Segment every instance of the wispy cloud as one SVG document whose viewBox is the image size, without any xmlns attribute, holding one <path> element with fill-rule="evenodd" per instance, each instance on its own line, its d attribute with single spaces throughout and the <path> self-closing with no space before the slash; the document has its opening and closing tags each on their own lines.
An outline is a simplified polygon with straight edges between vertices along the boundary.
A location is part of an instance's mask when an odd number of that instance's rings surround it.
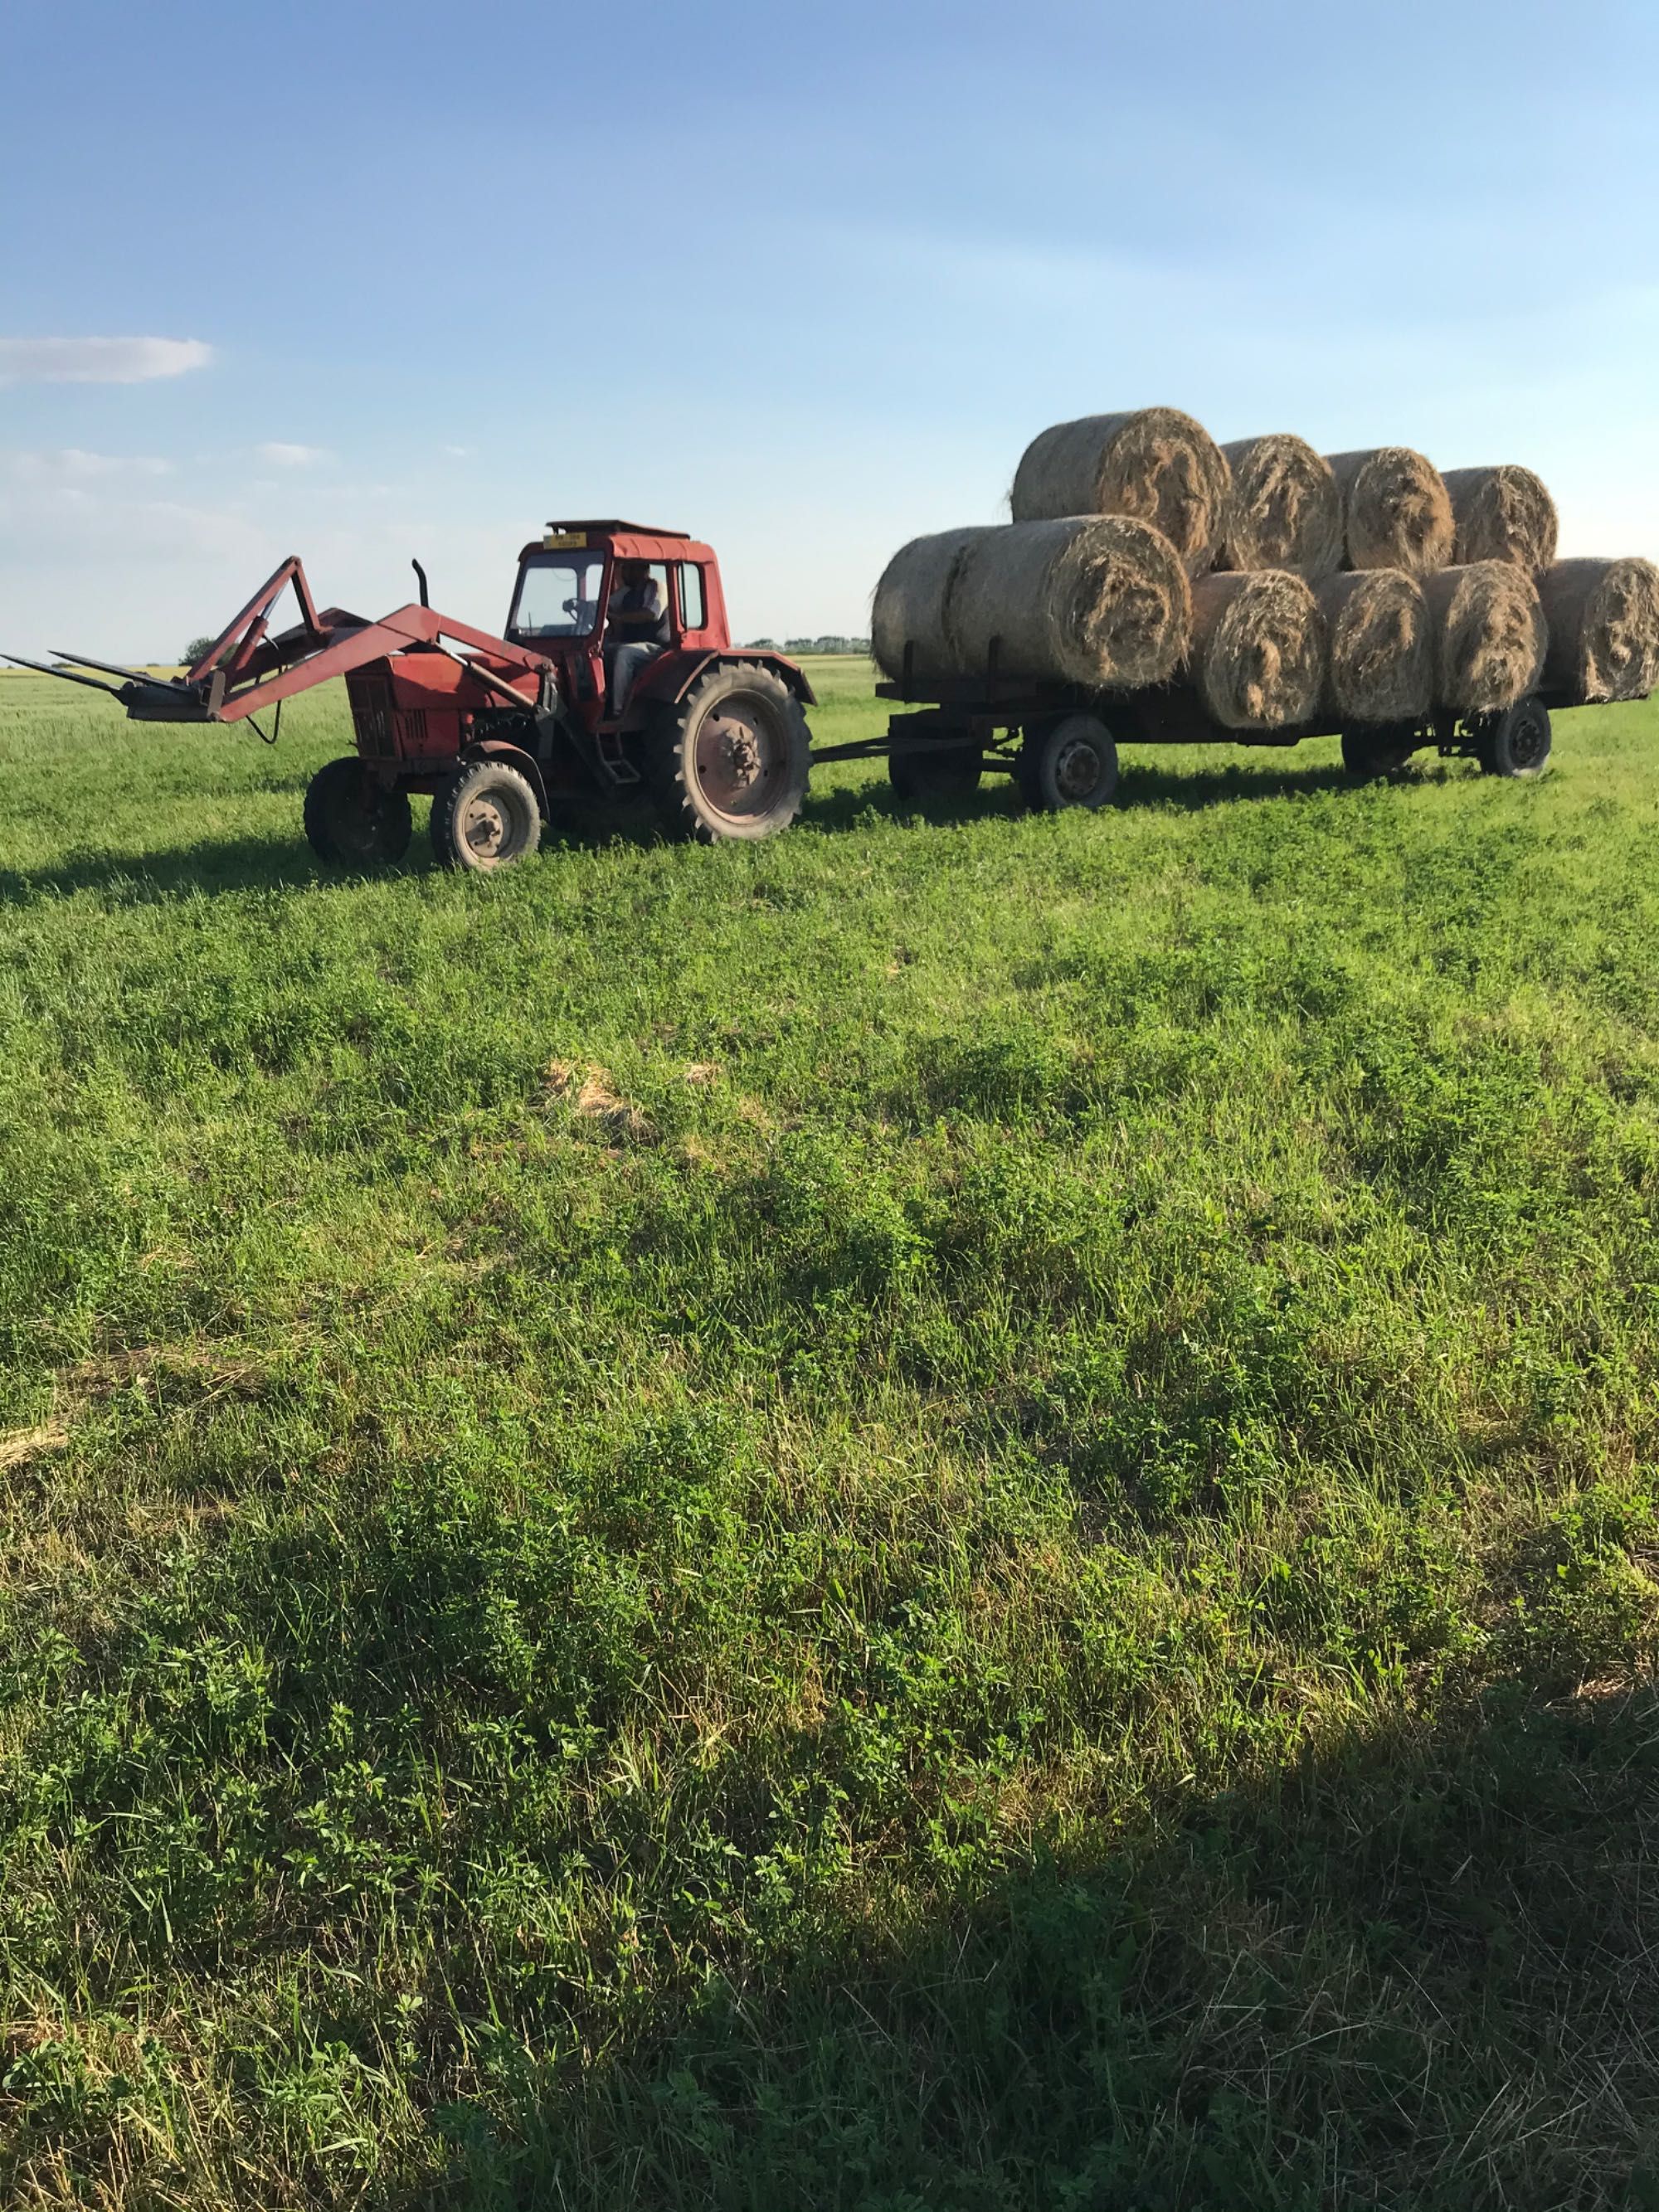
<svg viewBox="0 0 1659 2212">
<path fill-rule="evenodd" d="M 139 337 L 0 337 L 0 385 L 29 381 L 129 384 L 172 377 L 209 366 L 214 358 L 212 347 L 198 340 Z"/>
<path fill-rule="evenodd" d="M 19 482 L 39 483 L 76 483 L 114 478 L 155 478 L 172 473 L 172 463 L 160 458 L 112 456 L 72 447 L 39 451 L 0 449 L 0 472 Z"/>
<path fill-rule="evenodd" d="M 325 449 L 302 444 L 281 441 L 267 441 L 256 447 L 257 455 L 269 465 L 283 468 L 302 468 L 314 465 L 326 457 Z"/>
</svg>

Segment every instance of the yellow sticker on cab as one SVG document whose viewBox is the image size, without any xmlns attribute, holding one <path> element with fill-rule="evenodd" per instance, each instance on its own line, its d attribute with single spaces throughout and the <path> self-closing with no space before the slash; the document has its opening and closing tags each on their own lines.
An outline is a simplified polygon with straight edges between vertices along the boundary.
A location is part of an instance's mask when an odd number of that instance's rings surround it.
<svg viewBox="0 0 1659 2212">
<path fill-rule="evenodd" d="M 543 549 L 548 550 L 584 550 L 587 544 L 587 533 L 584 532 L 548 532 L 544 535 Z"/>
</svg>

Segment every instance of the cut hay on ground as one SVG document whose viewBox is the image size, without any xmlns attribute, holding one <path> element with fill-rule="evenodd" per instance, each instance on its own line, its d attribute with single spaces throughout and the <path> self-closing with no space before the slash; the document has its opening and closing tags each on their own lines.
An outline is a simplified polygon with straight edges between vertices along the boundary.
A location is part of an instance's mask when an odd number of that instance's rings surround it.
<svg viewBox="0 0 1659 2212">
<path fill-rule="evenodd" d="M 1506 561 L 1535 575 L 1555 560 L 1559 523 L 1554 501 L 1540 478 L 1530 470 L 1515 464 L 1449 471 L 1443 478 L 1452 503 L 1455 529 L 1454 560 L 1464 566 L 1490 560 Z"/>
<path fill-rule="evenodd" d="M 1193 586 L 1193 641 L 1188 674 L 1208 714 L 1223 727 L 1236 730 L 1284 728 L 1310 720 L 1317 708 L 1325 681 L 1326 626 L 1314 592 L 1305 580 L 1279 570 L 1212 574 Z"/>
<path fill-rule="evenodd" d="M 1212 568 L 1226 524 L 1230 474 L 1223 453 L 1198 422 L 1176 409 L 1151 408 L 1130 412 L 1092 416 L 1051 427 L 1031 441 L 1019 464 L 1009 498 L 1015 523 L 1085 514 L 1120 514 L 1152 524 L 1172 543 L 1191 577 Z"/>
<path fill-rule="evenodd" d="M 1356 569 L 1394 568 L 1420 577 L 1452 561 L 1455 532 L 1450 501 L 1438 472 L 1424 456 L 1408 448 L 1391 447 L 1329 456 L 1342 497 L 1346 565 Z"/>
<path fill-rule="evenodd" d="M 1344 544 L 1340 494 L 1330 464 L 1303 439 L 1290 434 L 1273 434 L 1226 444 L 1222 449 L 1231 471 L 1231 489 L 1218 565 L 1228 570 L 1284 569 L 1316 582 L 1341 568 Z"/>
<path fill-rule="evenodd" d="M 1485 714 L 1510 708 L 1537 687 L 1544 670 L 1547 631 L 1537 591 L 1529 577 L 1509 562 L 1487 562 L 1443 568 L 1424 581 L 1435 642 L 1435 705 L 1462 714 Z"/>
<path fill-rule="evenodd" d="M 1085 516 L 948 532 L 914 541 L 894 556 L 877 587 L 872 611 L 874 657 L 890 678 L 902 674 L 906 643 L 914 645 L 913 670 L 916 674 L 973 676 L 986 671 L 994 640 L 1000 670 L 1099 688 L 1133 688 L 1168 681 L 1187 653 L 1192 603 L 1185 570 L 1167 540 L 1155 529 L 1121 516 Z"/>
<path fill-rule="evenodd" d="M 1659 683 L 1659 568 L 1645 559 L 1583 557 L 1554 563 L 1540 580 L 1540 591 L 1551 635 L 1546 678 L 1549 690 L 1576 703 L 1631 701 L 1646 696 Z"/>
<path fill-rule="evenodd" d="M 1354 571 L 1328 579 L 1317 590 L 1328 634 L 1328 702 L 1334 716 L 1345 723 L 1380 726 L 1416 723 L 1426 715 L 1433 701 L 1433 639 L 1427 605 L 1419 582 L 1400 569 Z"/>
</svg>

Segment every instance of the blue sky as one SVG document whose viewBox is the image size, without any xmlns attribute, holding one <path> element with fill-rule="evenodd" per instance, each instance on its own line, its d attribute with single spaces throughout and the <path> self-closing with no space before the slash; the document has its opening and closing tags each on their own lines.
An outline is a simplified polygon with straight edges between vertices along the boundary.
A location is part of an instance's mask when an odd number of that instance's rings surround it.
<svg viewBox="0 0 1659 2212">
<path fill-rule="evenodd" d="M 1024 442 L 1053 419 L 1158 401 L 1189 408 L 1221 439 L 1291 428 L 1328 450 L 1390 441 L 1419 445 L 1443 465 L 1524 459 L 1553 483 L 1569 550 L 1659 552 L 1659 10 L 1650 4 L 1323 0 L 1323 4 L 817 4 L 401 5 L 19 0 L 0 26 L 0 645 L 163 655 L 224 618 L 283 553 L 301 552 L 321 596 L 373 615 L 408 596 L 410 554 L 427 562 L 439 605 L 491 627 L 503 617 L 514 553 L 553 514 L 621 512 L 712 538 L 740 635 L 865 629 L 871 585 L 892 548 L 916 532 L 995 515 Z"/>
</svg>

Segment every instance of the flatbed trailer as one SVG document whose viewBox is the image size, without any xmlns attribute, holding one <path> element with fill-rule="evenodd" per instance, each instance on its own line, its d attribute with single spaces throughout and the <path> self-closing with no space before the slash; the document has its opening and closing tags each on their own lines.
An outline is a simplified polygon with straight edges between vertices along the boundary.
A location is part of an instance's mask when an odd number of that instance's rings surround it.
<svg viewBox="0 0 1659 2212">
<path fill-rule="evenodd" d="M 1338 738 L 1348 772 L 1366 778 L 1397 772 L 1415 752 L 1433 749 L 1440 757 L 1474 757 L 1488 774 L 1535 777 L 1551 750 L 1550 707 L 1571 702 L 1537 691 L 1502 713 L 1469 717 L 1439 711 L 1417 723 L 1384 726 L 1344 725 L 1334 715 L 1272 730 L 1231 730 L 1215 723 L 1192 686 L 1173 684 L 1132 690 L 1099 690 L 1003 668 L 994 639 L 982 672 L 946 678 L 917 672 L 915 645 L 907 645 L 899 675 L 877 683 L 876 696 L 908 710 L 891 714 L 883 736 L 813 750 L 814 763 L 884 756 L 895 789 L 906 799 L 945 799 L 975 788 L 987 772 L 1012 775 L 1028 805 L 1047 811 L 1100 806 L 1110 798 L 1117 782 L 1117 748 L 1123 744 L 1231 744 L 1283 749 L 1317 738 Z"/>
</svg>

